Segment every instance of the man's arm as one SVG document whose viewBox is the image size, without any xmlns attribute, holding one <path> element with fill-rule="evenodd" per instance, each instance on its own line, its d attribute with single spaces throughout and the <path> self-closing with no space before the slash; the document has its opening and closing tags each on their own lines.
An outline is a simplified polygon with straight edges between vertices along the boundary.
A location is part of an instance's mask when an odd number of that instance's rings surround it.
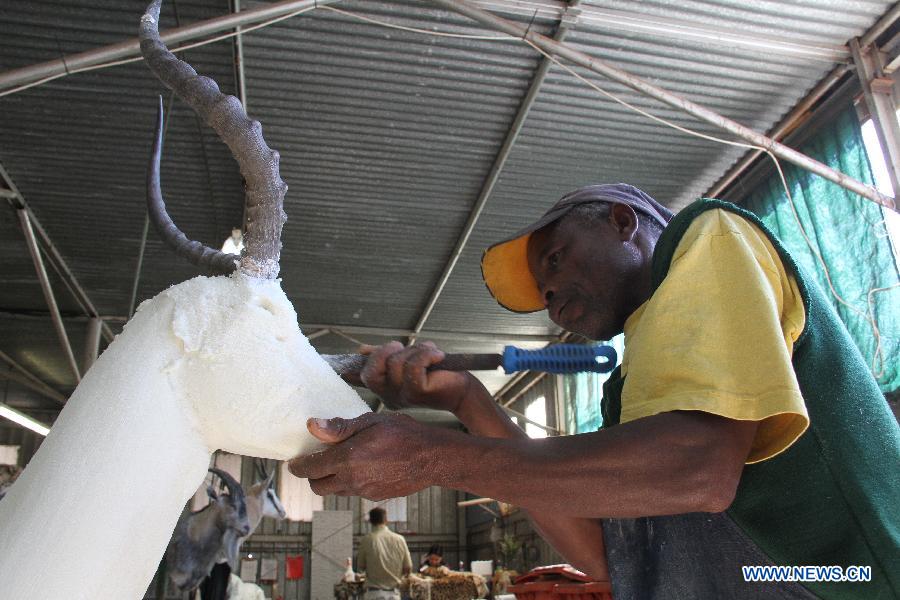
<svg viewBox="0 0 900 600">
<path fill-rule="evenodd" d="M 572 517 L 557 513 L 528 511 L 528 516 L 541 536 L 574 566 L 600 580 L 609 580 L 606 552 L 601 522 L 597 519 Z M 469 392 L 455 414 L 472 434 L 484 437 L 506 439 L 527 439 L 526 433 L 512 421 L 497 403 L 483 385 L 472 377 Z"/>
<path fill-rule="evenodd" d="M 372 355 L 358 383 L 363 383 L 395 407 L 420 404 L 452 411 L 472 435 L 483 437 L 506 439 L 527 439 L 525 432 L 513 422 L 497 403 L 488 391 L 471 373 L 427 372 L 427 367 L 443 359 L 443 353 L 433 344 L 427 343 L 404 349 L 400 343 L 392 343 L 379 348 L 365 347 L 363 351 Z M 608 580 L 608 571 L 601 522 L 597 519 L 575 518 L 556 513 L 528 512 L 530 519 L 542 537 L 573 565 L 600 580 Z"/>
<path fill-rule="evenodd" d="M 403 546 L 404 550 L 404 562 L 401 571 L 403 576 L 409 575 L 412 570 L 412 562 L 410 553 L 407 545 L 405 539 L 402 539 Z"/>
<path fill-rule="evenodd" d="M 652 416 L 596 433 L 543 439 L 480 437 L 423 425 L 406 416 L 370 413 L 354 419 L 310 420 L 310 433 L 333 445 L 322 452 L 292 460 L 290 468 L 295 475 L 309 478 L 313 490 L 319 494 L 359 495 L 374 499 L 407 495 L 432 484 L 457 489 L 515 504 L 539 515 L 538 527 L 550 531 L 550 538 L 565 557 L 596 578 L 607 576 L 601 565 L 584 561 L 602 554 L 601 528 L 590 524 L 600 517 L 629 517 L 723 511 L 733 499 L 756 428 L 756 422 L 732 420 L 705 413 L 676 411 Z M 502 422 L 489 420 L 483 431 L 494 431 Z M 561 535 L 566 532 L 575 537 L 568 539 Z"/>
</svg>

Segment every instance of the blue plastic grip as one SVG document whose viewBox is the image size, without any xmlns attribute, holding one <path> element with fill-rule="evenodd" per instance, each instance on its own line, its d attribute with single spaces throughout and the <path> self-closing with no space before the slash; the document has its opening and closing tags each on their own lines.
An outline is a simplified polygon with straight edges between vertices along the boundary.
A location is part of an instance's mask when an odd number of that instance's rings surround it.
<svg viewBox="0 0 900 600">
<path fill-rule="evenodd" d="M 510 346 L 505 346 L 503 354 L 503 368 L 507 374 L 519 371 L 532 370 L 552 373 L 567 374 L 585 372 L 608 373 L 616 367 L 617 353 L 612 346 L 569 344 L 557 344 L 540 349 L 532 350 L 526 350 Z"/>
</svg>

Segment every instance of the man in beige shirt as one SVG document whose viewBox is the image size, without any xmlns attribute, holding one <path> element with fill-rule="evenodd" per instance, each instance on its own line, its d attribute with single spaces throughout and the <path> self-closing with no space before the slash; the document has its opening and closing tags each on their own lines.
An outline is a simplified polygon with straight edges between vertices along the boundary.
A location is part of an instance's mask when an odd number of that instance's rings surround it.
<svg viewBox="0 0 900 600">
<path fill-rule="evenodd" d="M 357 570 L 366 573 L 366 589 L 364 600 L 400 600 L 399 588 L 402 576 L 410 574 L 412 566 L 411 557 L 405 539 L 400 535 L 391 531 L 387 526 L 386 512 L 383 508 L 377 507 L 368 512 L 372 531 L 361 539 L 357 560 Z"/>
</svg>

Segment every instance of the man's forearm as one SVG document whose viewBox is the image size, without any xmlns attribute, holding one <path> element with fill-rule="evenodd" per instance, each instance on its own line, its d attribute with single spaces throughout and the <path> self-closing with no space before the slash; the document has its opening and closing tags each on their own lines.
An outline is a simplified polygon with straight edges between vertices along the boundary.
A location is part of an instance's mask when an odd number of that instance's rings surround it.
<svg viewBox="0 0 900 600">
<path fill-rule="evenodd" d="M 734 421 L 706 413 L 677 412 L 661 414 L 621 425 L 607 431 L 537 440 L 508 436 L 504 439 L 470 436 L 450 431 L 442 431 L 437 442 L 453 460 L 435 465 L 435 485 L 458 489 L 508 502 L 542 514 L 564 514 L 574 517 L 629 517 L 721 511 L 727 508 L 733 498 L 756 427 L 754 422 Z"/>
<path fill-rule="evenodd" d="M 608 571 L 601 522 L 597 519 L 570 517 L 548 512 L 537 512 L 529 511 L 528 515 L 541 536 L 557 550 L 572 565 L 599 580 L 608 580 Z M 469 392 L 461 403 L 456 415 L 472 434 L 483 437 L 510 439 L 527 438 L 526 433 L 511 420 L 480 382 L 474 379 Z"/>
<path fill-rule="evenodd" d="M 470 376 L 469 384 L 464 397 L 460 402 L 456 411 L 455 415 L 472 434 L 483 437 L 513 439 L 527 437 L 524 431 L 513 422 L 484 386 L 474 376 Z"/>
</svg>

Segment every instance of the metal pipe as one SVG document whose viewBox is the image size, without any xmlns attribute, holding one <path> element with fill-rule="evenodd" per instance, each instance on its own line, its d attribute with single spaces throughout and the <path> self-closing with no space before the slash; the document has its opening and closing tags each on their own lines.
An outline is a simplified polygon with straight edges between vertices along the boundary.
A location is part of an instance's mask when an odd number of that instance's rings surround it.
<svg viewBox="0 0 900 600">
<path fill-rule="evenodd" d="M 65 396 L 53 390 L 49 390 L 35 384 L 20 374 L 13 371 L 6 372 L 0 373 L 0 379 L 6 379 L 20 384 L 32 390 L 61 404 L 65 404 Z"/>
<path fill-rule="evenodd" d="M 460 13 L 488 26 L 513 36 L 526 39 L 547 53 L 563 58 L 583 67 L 601 74 L 610 79 L 731 133 L 752 144 L 769 150 L 776 156 L 821 176 L 857 194 L 889 208 L 894 208 L 893 200 L 883 195 L 876 190 L 856 180 L 713 111 L 663 89 L 593 57 L 512 22 L 477 8 L 467 0 L 431 0 L 435 4 Z"/>
<path fill-rule="evenodd" d="M 465 507 L 486 504 L 497 502 L 493 498 L 478 498 L 459 501 L 456 503 L 458 507 Z"/>
<path fill-rule="evenodd" d="M 544 342 L 557 341 L 558 337 L 551 335 L 492 333 L 443 331 L 437 330 L 424 330 L 419 333 L 419 337 L 443 340 L 496 343 L 501 342 Z M 411 336 L 413 332 L 409 329 L 338 325 L 330 324 L 305 324 L 302 329 L 309 330 L 340 328 L 344 333 L 394 338 Z"/>
<path fill-rule="evenodd" d="M 520 106 L 473 207 L 461 234 L 443 272 L 413 330 L 413 334 L 409 339 L 410 345 L 414 342 L 432 312 L 462 253 L 500 176 L 502 170 L 523 127 L 531 108 L 535 102 L 548 72 L 553 63 L 544 56 L 532 79 L 529 89 Z M 565 37 L 571 23 L 565 19 L 563 15 L 553 39 L 560 43 Z M 577 9 L 580 0 L 574 0 L 568 8 Z"/>
<path fill-rule="evenodd" d="M 46 78 L 56 76 L 107 63 L 140 56 L 138 37 L 134 37 L 125 41 L 29 66 L 11 70 L 0 74 L 0 91 Z M 162 32 L 161 39 L 166 45 L 171 47 L 182 42 L 275 18 L 303 9 L 333 3 L 338 0 L 285 0 L 271 4 L 264 4 L 256 8 L 215 18 Z"/>
<path fill-rule="evenodd" d="M 510 398 L 503 402 L 501 406 L 505 409 L 514 402 L 531 389 L 544 378 L 548 374 L 545 372 L 540 372 L 535 374 L 535 377 L 512 396 Z"/>
<path fill-rule="evenodd" d="M 884 77 L 881 60 L 877 48 L 873 46 L 864 47 L 854 38 L 850 43 L 854 63 L 866 103 L 885 162 L 891 184 L 895 195 L 900 191 L 900 125 L 897 118 L 897 104 L 893 95 L 893 78 Z"/>
<path fill-rule="evenodd" d="M 245 80 L 244 65 L 244 59 L 241 28 L 240 25 L 234 29 L 236 34 L 233 40 L 233 48 L 237 96 L 241 103 L 244 107 L 245 111 L 249 113 L 248 109 Z M 240 0 L 231 0 L 231 9 L 232 13 L 237 14 L 241 12 L 240 4 Z"/>
<path fill-rule="evenodd" d="M 149 214 L 145 212 L 145 217 L 138 254 L 133 281 L 132 289 L 129 302 L 128 315 L 129 320 L 134 314 L 136 300 L 142 268 L 149 228 Z"/>
<path fill-rule="evenodd" d="M 330 329 L 324 328 L 326 329 L 321 329 L 314 332 L 306 336 L 307 340 L 311 341 L 317 338 L 327 335 L 331 333 Z"/>
<path fill-rule="evenodd" d="M 811 108 L 823 97 L 832 90 L 854 66 L 843 64 L 836 67 L 818 83 L 790 113 L 784 117 L 768 135 L 774 139 L 780 140 L 790 133 Z M 758 150 L 754 150 L 747 153 L 741 161 L 733 167 L 712 186 L 706 193 L 706 197 L 717 197 L 763 153 Z M 900 3 L 898 3 L 858 39 L 861 46 L 865 46 L 874 43 L 877 38 L 894 24 L 900 16 Z M 893 39 L 885 44 L 884 49 L 888 49 L 897 43 L 900 38 L 900 34 L 896 34 Z"/>
<path fill-rule="evenodd" d="M 28 248 L 33 260 L 39 281 L 46 301 L 51 314 L 51 317 L 66 358 L 77 382 L 81 381 L 81 375 L 69 341 L 41 255 L 31 224 L 28 213 L 25 209 L 18 209 L 17 213 Z"/>
<path fill-rule="evenodd" d="M 525 378 L 531 371 L 521 371 L 512 376 L 493 396 L 495 401 L 499 401 L 506 393 Z"/>
<path fill-rule="evenodd" d="M 892 27 L 897 20 L 900 19 L 900 3 L 896 3 L 892 8 L 861 36 L 859 42 L 861 46 L 865 47 L 876 42 L 878 37 Z"/>
<path fill-rule="evenodd" d="M 792 131 L 802 118 L 806 115 L 807 111 L 836 85 L 850 69 L 850 65 L 838 65 L 817 84 L 769 133 L 769 137 L 779 140 Z M 716 197 L 720 194 L 758 158 L 764 153 L 759 150 L 750 150 L 743 158 L 715 183 L 706 193 L 706 197 Z"/>
<path fill-rule="evenodd" d="M 99 350 L 101 338 L 101 320 L 93 317 L 88 323 L 86 335 L 83 360 L 82 365 L 85 374 L 96 361 L 99 355 Z"/>
<path fill-rule="evenodd" d="M 500 407 L 508 414 L 523 420 L 527 423 L 533 425 L 551 433 L 560 434 L 559 430 L 553 427 L 548 426 L 535 421 L 529 418 L 524 414 L 508 407 L 504 405 Z"/>
<path fill-rule="evenodd" d="M 357 339 L 345 333 L 339 329 L 335 328 L 331 328 L 331 333 L 340 337 L 358 346 L 366 345 L 364 343 Z"/>
<path fill-rule="evenodd" d="M 749 35 L 703 24 L 698 22 L 604 8 L 599 6 L 588 5 L 583 7 L 579 21 L 585 24 L 586 28 L 608 31 L 622 31 L 675 39 L 698 41 L 730 48 L 746 48 L 756 52 L 764 52 L 773 55 L 834 63 L 848 60 L 850 52 L 846 45 L 804 43 L 784 37 Z M 538 20 L 558 20 L 566 9 L 565 2 L 524 2 L 512 0 L 474 0 L 473 4 L 485 10 L 500 14 L 532 18 L 535 14 Z"/>
<path fill-rule="evenodd" d="M 102 318 L 97 310 L 57 249 L 4 167 L 0 163 L 0 179 L 2 179 L 14 196 L 8 199 L 14 208 L 26 210 L 30 221 L 43 243 L 52 266 L 57 271 L 76 301 L 85 313 L 90 317 Z M 104 336 L 109 343 L 116 337 L 108 325 L 104 322 L 102 327 Z"/>
<path fill-rule="evenodd" d="M 0 351 L 0 359 L 9 365 L 10 371 L 2 375 L 40 393 L 62 404 L 66 403 L 66 397 L 51 387 L 38 377 L 19 364 L 4 352 Z"/>
</svg>

